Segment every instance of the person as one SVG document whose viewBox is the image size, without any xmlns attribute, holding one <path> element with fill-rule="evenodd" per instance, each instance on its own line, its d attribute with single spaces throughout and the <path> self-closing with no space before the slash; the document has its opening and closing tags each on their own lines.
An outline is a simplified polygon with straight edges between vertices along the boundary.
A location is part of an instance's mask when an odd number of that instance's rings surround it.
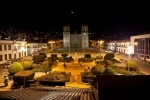
<svg viewBox="0 0 150 100">
<path fill-rule="evenodd" d="M 90 67 L 87 67 L 87 72 L 90 72 Z"/>
<path fill-rule="evenodd" d="M 8 78 L 5 74 L 4 78 L 4 82 L 5 86 L 8 86 Z"/>
<path fill-rule="evenodd" d="M 64 64 L 64 68 L 66 68 L 66 64 L 64 62 L 63 66 Z"/>
</svg>

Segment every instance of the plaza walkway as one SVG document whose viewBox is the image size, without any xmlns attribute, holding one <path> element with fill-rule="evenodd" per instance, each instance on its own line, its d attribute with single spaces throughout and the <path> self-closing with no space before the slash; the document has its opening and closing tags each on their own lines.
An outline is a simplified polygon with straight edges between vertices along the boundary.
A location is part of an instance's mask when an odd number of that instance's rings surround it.
<svg viewBox="0 0 150 100">
<path fill-rule="evenodd" d="M 83 72 L 86 67 L 90 67 L 90 68 L 94 66 L 95 64 L 95 62 L 86 63 L 82 63 L 82 67 L 77 63 L 66 63 L 67 67 L 65 69 L 63 65 L 64 63 L 61 62 L 56 65 L 54 65 L 52 71 L 60 71 L 71 72 L 72 76 L 71 78 L 71 82 L 67 83 L 66 86 L 71 87 L 75 87 L 88 88 L 91 86 L 87 84 L 81 82 L 80 73 Z M 91 57 L 96 57 L 96 55 L 100 53 L 98 50 L 99 49 L 91 48 L 85 48 L 83 53 L 83 49 L 77 49 L 77 54 L 77 58 L 82 57 L 83 57 L 85 53 L 89 53 L 93 56 Z M 70 53 L 70 56 L 74 57 L 75 55 L 75 51 L 76 49 L 71 49 L 70 52 L 67 50 L 69 49 L 60 48 L 56 48 L 58 49 L 54 49 L 51 53 L 48 53 L 48 57 L 53 53 L 58 54 L 59 58 L 61 54 L 62 53 Z M 147 74 L 150 74 L 150 65 L 148 65 L 142 62 L 137 61 L 139 65 L 141 71 L 142 71 Z M 126 60 L 129 58 L 126 56 L 121 54 L 119 55 L 115 55 L 115 58 L 118 59 L 122 59 Z M 0 88 L 0 91 L 7 90 L 9 90 L 11 86 L 12 82 L 13 81 L 10 81 L 8 86 L 3 88 Z M 35 75 L 35 78 L 40 76 L 45 75 L 45 73 L 39 72 L 38 71 Z M 125 63 L 121 63 L 123 67 L 124 66 L 125 68 Z M 101 53 L 102 56 L 106 55 L 104 54 L 106 53 Z M 0 76 L 3 77 L 3 76 L 0 72 Z M 30 57 L 25 57 L 30 59 L 32 58 Z M 2 69 L 1 71 L 3 72 Z M 4 72 L 3 74 L 5 74 Z M 75 66 L 77 67 L 74 67 Z"/>
</svg>

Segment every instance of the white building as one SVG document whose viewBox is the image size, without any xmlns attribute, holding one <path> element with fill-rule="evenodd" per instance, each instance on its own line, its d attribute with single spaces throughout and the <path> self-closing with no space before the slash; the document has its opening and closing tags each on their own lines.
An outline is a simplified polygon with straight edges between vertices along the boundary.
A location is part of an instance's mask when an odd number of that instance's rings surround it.
<svg viewBox="0 0 150 100">
<path fill-rule="evenodd" d="M 47 48 L 47 43 L 28 43 L 27 46 L 27 50 L 28 54 L 31 54 L 36 53 L 40 51 L 42 51 L 42 50 Z"/>
<path fill-rule="evenodd" d="M 6 63 L 7 60 L 16 59 L 20 58 L 21 57 L 27 56 L 27 45 L 26 41 L 12 41 L 4 40 L 0 40 L 0 64 Z"/>
<path fill-rule="evenodd" d="M 146 62 L 148 60 L 150 60 L 150 34 L 146 34 L 142 35 L 132 36 L 130 37 L 131 45 L 130 43 L 131 47 L 132 45 L 131 54 L 133 54 L 137 55 L 137 59 L 142 59 Z M 136 42 L 136 46 L 135 44 Z"/>
<path fill-rule="evenodd" d="M 111 41 L 105 44 L 107 44 L 107 49 L 110 50 L 115 51 L 121 53 L 126 54 L 127 50 L 128 47 L 130 43 L 129 40 L 118 40 L 114 41 Z"/>
</svg>

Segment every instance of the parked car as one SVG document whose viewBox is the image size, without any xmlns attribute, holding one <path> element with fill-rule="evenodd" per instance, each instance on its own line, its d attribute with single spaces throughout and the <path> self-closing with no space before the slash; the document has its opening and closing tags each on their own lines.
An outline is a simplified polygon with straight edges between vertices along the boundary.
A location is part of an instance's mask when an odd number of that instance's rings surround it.
<svg viewBox="0 0 150 100">
<path fill-rule="evenodd" d="M 12 64 L 7 64 L 6 63 L 5 68 L 9 68 Z"/>
<path fill-rule="evenodd" d="M 12 61 L 6 61 L 6 63 L 4 67 L 7 68 L 8 68 L 12 65 Z"/>
<path fill-rule="evenodd" d="M 105 50 L 105 53 L 114 53 L 114 51 L 110 50 Z"/>
</svg>

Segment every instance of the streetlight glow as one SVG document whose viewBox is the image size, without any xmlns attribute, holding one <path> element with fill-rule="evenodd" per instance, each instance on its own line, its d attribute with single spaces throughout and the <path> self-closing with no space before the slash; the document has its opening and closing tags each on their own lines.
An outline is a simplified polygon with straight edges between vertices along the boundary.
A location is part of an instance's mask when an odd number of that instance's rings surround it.
<svg viewBox="0 0 150 100">
<path fill-rule="evenodd" d="M 128 54 L 131 54 L 132 50 L 132 46 L 128 46 Z"/>
<path fill-rule="evenodd" d="M 21 47 L 20 50 L 23 51 L 26 49 L 23 47 Z"/>
</svg>

